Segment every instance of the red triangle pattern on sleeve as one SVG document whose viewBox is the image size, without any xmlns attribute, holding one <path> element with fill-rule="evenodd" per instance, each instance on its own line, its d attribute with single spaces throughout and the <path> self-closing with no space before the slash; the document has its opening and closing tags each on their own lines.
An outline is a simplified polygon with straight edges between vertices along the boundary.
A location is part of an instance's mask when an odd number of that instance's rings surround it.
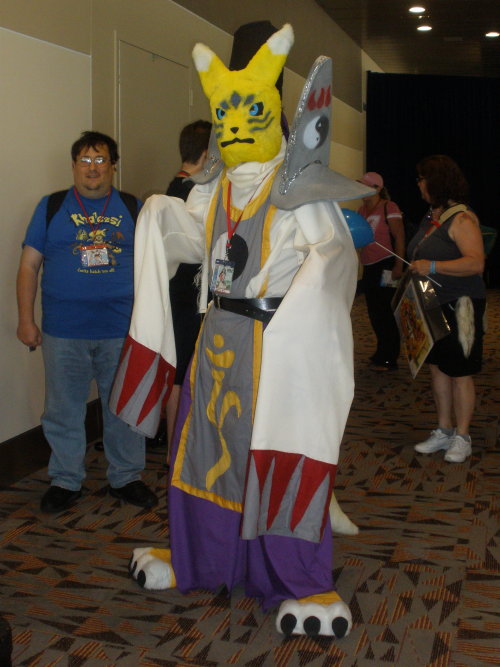
<svg viewBox="0 0 500 667">
<path fill-rule="evenodd" d="M 162 403 L 164 405 L 168 399 L 172 388 L 175 371 L 174 367 L 172 366 L 160 356 L 155 377 L 137 420 L 137 426 L 146 418 L 161 398 L 167 384 L 167 386 Z"/>
<path fill-rule="evenodd" d="M 142 379 L 154 361 L 156 356 L 154 351 L 142 345 L 133 339 L 128 335 L 125 341 L 120 362 L 120 367 L 125 361 L 128 354 L 129 356 L 121 392 L 117 404 L 116 412 L 119 414 L 127 404 L 137 389 Z"/>
<path fill-rule="evenodd" d="M 312 459 L 305 458 L 301 476 L 300 485 L 293 511 L 291 519 L 291 529 L 293 530 L 299 524 L 311 501 L 314 495 L 327 476 L 328 478 L 328 491 L 327 496 L 328 500 L 331 498 L 335 476 L 336 466 Z M 321 532 L 323 531 L 326 514 L 329 505 L 328 501 L 322 518 Z"/>
<path fill-rule="evenodd" d="M 259 488 L 261 499 L 264 487 L 273 463 L 272 482 L 266 525 L 269 531 L 281 506 L 291 479 L 298 465 L 303 461 L 298 491 L 294 504 L 291 517 L 290 530 L 293 531 L 300 522 L 315 494 L 324 481 L 328 476 L 328 492 L 326 496 L 328 500 L 325 504 L 322 518 L 321 531 L 323 530 L 328 511 L 329 501 L 332 492 L 336 469 L 336 465 L 330 464 L 305 457 L 304 455 L 280 452 L 273 450 L 255 450 L 251 452 L 259 482 Z"/>
</svg>

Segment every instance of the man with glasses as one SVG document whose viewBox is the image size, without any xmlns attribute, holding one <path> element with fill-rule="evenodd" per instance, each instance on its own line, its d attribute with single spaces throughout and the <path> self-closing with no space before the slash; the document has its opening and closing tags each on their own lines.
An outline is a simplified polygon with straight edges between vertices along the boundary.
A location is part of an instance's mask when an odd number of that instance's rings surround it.
<svg viewBox="0 0 500 667">
<path fill-rule="evenodd" d="M 116 142 L 109 136 L 96 132 L 84 132 L 71 148 L 74 185 L 67 190 L 44 197 L 37 206 L 25 236 L 17 280 L 19 321 L 17 332 L 18 339 L 32 350 L 41 345 L 45 368 L 45 405 L 42 421 L 43 430 L 51 448 L 48 472 L 52 484 L 41 500 L 41 511 L 55 514 L 74 505 L 82 495 L 82 483 L 85 477 L 86 436 L 85 431 L 86 404 L 91 380 L 96 380 L 102 405 L 104 450 L 108 463 L 107 475 L 111 495 L 138 506 L 148 508 L 157 505 L 157 497 L 140 479 L 145 463 L 145 440 L 109 411 L 108 399 L 124 340 L 129 328 L 134 293 L 133 278 L 133 257 L 135 222 L 141 204 L 136 198 L 116 190 L 112 183 L 119 157 Z M 41 332 L 35 321 L 34 308 L 39 272 L 43 263 Z"/>
</svg>

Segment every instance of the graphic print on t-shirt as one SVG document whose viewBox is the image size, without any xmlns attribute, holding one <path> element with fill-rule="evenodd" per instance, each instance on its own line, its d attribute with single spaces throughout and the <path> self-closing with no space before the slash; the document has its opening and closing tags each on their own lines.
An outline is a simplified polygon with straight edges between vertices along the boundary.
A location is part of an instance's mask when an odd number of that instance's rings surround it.
<svg viewBox="0 0 500 667">
<path fill-rule="evenodd" d="M 76 271 L 86 273 L 106 273 L 113 272 L 118 264 L 119 255 L 122 251 L 122 246 L 125 240 L 125 236 L 119 229 L 122 222 L 122 216 L 101 216 L 95 211 L 86 218 L 82 213 L 70 213 L 70 218 L 76 228 L 75 243 L 72 244 L 72 251 L 74 255 L 80 255 L 82 259 L 82 264 Z M 89 263 L 87 259 L 92 248 L 92 255 L 101 259 Z M 108 225 L 106 228 L 101 225 Z"/>
</svg>

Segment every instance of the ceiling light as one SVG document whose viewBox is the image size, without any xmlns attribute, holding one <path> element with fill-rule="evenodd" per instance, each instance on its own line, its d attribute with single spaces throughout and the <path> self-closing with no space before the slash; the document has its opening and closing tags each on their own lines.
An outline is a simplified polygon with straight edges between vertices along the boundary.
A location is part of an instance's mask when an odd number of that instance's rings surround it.
<svg viewBox="0 0 500 667">
<path fill-rule="evenodd" d="M 420 24 L 417 28 L 418 31 L 425 32 L 430 31 L 432 30 L 432 26 L 425 24 L 421 25 Z"/>
<path fill-rule="evenodd" d="M 491 31 L 487 33 L 486 32 L 485 36 L 491 38 L 495 38 L 500 36 L 500 33 L 496 31 Z"/>
<path fill-rule="evenodd" d="M 421 6 L 413 6 L 409 8 L 409 12 L 416 14 L 420 14 L 424 12 L 425 12 L 425 8 Z"/>
</svg>

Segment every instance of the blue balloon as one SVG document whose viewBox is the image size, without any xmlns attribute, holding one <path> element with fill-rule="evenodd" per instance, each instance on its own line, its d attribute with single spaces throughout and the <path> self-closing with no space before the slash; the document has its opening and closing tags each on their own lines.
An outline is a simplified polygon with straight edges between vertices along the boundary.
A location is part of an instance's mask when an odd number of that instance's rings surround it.
<svg viewBox="0 0 500 667">
<path fill-rule="evenodd" d="M 372 228 L 364 217 L 358 213 L 352 210 L 345 208 L 341 208 L 342 212 L 347 223 L 352 236 L 355 248 L 361 248 L 373 242 L 374 240 L 374 236 Z"/>
</svg>

